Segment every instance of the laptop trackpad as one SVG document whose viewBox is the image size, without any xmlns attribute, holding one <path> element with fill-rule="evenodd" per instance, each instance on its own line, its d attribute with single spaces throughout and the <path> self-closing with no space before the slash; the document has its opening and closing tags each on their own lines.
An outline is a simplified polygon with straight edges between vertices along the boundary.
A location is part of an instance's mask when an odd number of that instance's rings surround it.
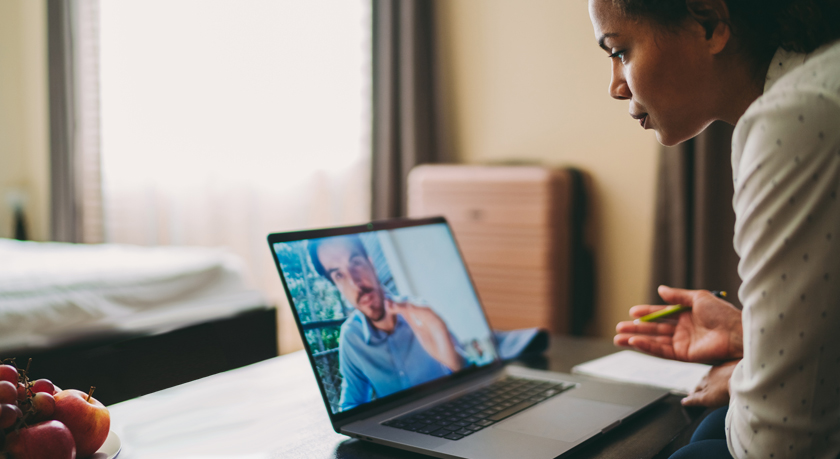
<svg viewBox="0 0 840 459">
<path fill-rule="evenodd" d="M 572 443 L 597 432 L 633 411 L 633 407 L 570 397 L 560 397 L 538 405 L 499 424 L 496 428 L 526 434 L 559 440 Z"/>
</svg>

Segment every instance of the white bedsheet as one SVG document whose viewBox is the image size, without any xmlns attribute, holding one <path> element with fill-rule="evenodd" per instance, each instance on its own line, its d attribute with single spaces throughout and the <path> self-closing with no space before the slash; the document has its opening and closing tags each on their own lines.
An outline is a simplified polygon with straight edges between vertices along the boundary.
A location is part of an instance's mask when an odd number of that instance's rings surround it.
<svg viewBox="0 0 840 459">
<path fill-rule="evenodd" d="M 261 293 L 247 286 L 243 277 L 243 268 L 240 259 L 223 249 L 188 247 L 145 247 L 110 244 L 95 245 L 24 242 L 0 238 L 0 349 L 47 347 L 92 334 L 114 332 L 142 332 L 161 333 L 192 324 L 229 316 L 247 309 L 264 306 L 268 303 Z"/>
</svg>

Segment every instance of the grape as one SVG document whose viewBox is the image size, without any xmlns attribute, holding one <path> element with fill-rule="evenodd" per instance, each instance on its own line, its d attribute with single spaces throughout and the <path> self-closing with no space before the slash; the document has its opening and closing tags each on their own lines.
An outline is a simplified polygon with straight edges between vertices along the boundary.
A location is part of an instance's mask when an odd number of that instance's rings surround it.
<svg viewBox="0 0 840 459">
<path fill-rule="evenodd" d="M 47 393 L 51 395 L 54 393 L 55 388 L 52 382 L 46 379 L 38 379 L 32 384 L 31 391 L 33 394 L 42 392 Z"/>
<path fill-rule="evenodd" d="M 18 401 L 22 401 L 26 399 L 27 397 L 27 391 L 26 386 L 22 383 L 18 383 L 17 388 L 17 399 Z"/>
<path fill-rule="evenodd" d="M 36 413 L 35 422 L 51 419 L 55 411 L 56 402 L 54 398 L 50 393 L 40 392 L 34 395 L 32 399 L 32 406 Z"/>
<path fill-rule="evenodd" d="M 19 375 L 17 370 L 15 366 L 9 365 L 0 365 L 0 381 L 7 381 L 13 384 L 18 384 Z"/>
<path fill-rule="evenodd" d="M 14 384 L 4 380 L 0 382 L 0 404 L 14 404 L 17 399 L 17 390 Z"/>
<path fill-rule="evenodd" d="M 8 404 L 0 404 L 0 429 L 5 429 L 10 427 L 22 416 L 22 412 L 16 405 Z"/>
</svg>

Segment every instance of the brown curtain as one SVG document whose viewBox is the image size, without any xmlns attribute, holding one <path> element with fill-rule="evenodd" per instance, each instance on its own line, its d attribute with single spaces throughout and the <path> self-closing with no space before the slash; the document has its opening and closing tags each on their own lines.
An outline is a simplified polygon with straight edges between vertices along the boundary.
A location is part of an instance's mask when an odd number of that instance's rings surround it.
<svg viewBox="0 0 840 459">
<path fill-rule="evenodd" d="M 406 181 L 408 173 L 414 166 L 425 163 L 441 162 L 445 160 L 443 125 L 439 112 L 440 102 L 438 53 L 436 47 L 434 0 L 373 0 L 373 147 L 372 170 L 372 214 L 374 219 L 379 219 L 406 215 Z"/>
<path fill-rule="evenodd" d="M 733 127 L 723 122 L 715 122 L 696 138 L 674 147 L 662 147 L 660 154 L 658 177 L 652 272 L 649 300 L 653 305 L 663 303 L 656 292 L 657 285 L 664 284 L 675 287 L 696 289 L 725 290 L 729 301 L 740 307 L 737 294 L 741 281 L 737 272 L 738 259 L 733 246 L 735 216 L 732 205 L 733 189 L 730 155 Z"/>
</svg>

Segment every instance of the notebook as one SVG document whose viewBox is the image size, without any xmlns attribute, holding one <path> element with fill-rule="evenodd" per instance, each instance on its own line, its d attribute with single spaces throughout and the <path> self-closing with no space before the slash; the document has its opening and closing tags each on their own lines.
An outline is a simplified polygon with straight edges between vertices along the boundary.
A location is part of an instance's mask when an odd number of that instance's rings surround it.
<svg viewBox="0 0 840 459">
<path fill-rule="evenodd" d="M 695 389 L 702 379 L 711 370 L 711 365 L 693 363 L 664 359 L 629 350 L 625 350 L 575 366 L 572 370 L 573 373 L 591 376 L 622 382 L 646 385 L 666 389 L 676 394 L 686 395 Z"/>
</svg>

